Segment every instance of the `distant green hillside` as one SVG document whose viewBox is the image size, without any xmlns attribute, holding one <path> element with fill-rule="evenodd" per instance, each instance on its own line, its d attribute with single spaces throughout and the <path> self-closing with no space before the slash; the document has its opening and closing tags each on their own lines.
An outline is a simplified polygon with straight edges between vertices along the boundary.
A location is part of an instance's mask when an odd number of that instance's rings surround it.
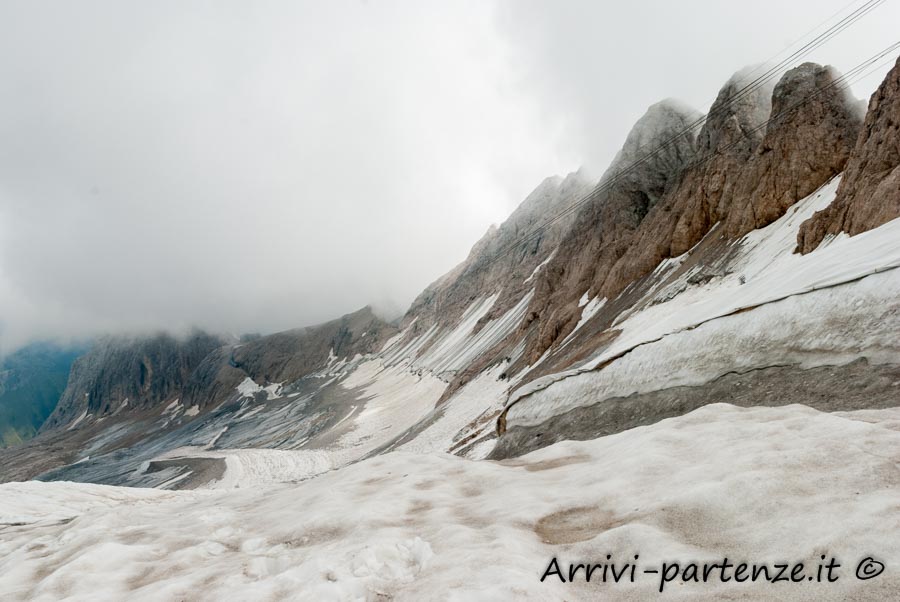
<svg viewBox="0 0 900 602">
<path fill-rule="evenodd" d="M 85 351 L 85 347 L 62 348 L 48 343 L 36 343 L 23 348 L 0 360 L 0 448 L 15 445 L 33 437 L 43 422 L 55 407 L 65 387 L 72 362 Z"/>
</svg>

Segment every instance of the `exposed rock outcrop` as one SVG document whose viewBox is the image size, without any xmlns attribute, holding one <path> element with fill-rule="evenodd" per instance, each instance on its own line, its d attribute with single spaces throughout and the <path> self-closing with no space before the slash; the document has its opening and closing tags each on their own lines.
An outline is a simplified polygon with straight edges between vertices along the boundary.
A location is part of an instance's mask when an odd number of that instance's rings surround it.
<svg viewBox="0 0 900 602">
<path fill-rule="evenodd" d="M 223 401 L 233 394 L 237 385 L 249 377 L 261 385 L 292 382 L 325 367 L 329 361 L 378 351 L 387 339 L 398 332 L 396 328 L 377 317 L 368 306 L 358 311 L 320 325 L 276 333 L 241 344 L 201 332 L 182 338 L 161 334 L 150 337 L 111 337 L 100 341 L 73 366 L 67 387 L 55 411 L 46 421 L 42 430 L 51 430 L 70 424 L 86 412 L 95 419 L 124 411 L 145 410 L 179 399 L 183 406 L 197 406 L 201 409 Z"/>
<path fill-rule="evenodd" d="M 397 328 L 378 318 L 369 306 L 320 325 L 294 329 L 256 338 L 242 344 L 220 348 L 209 354 L 193 373 L 184 390 L 185 403 L 202 407 L 227 398 L 243 380 L 249 377 L 262 386 L 271 383 L 290 383 L 326 367 L 329 361 L 377 352 L 389 337 L 397 333 Z"/>
<path fill-rule="evenodd" d="M 577 301 L 581 294 L 606 277 L 606 271 L 627 250 L 632 234 L 647 214 L 676 182 L 683 168 L 696 155 L 695 132 L 689 127 L 701 117 L 700 113 L 676 101 L 668 100 L 653 105 L 633 127 L 618 155 L 604 175 L 590 201 L 583 206 L 560 244 L 558 251 L 537 278 L 536 292 L 526 320 L 540 319 L 538 335 L 532 338 L 526 351 L 526 361 L 533 363 L 556 340 L 564 336 L 574 328 L 580 314 Z M 662 144 L 662 150 L 653 151 Z"/>
<path fill-rule="evenodd" d="M 267 382 L 291 382 L 324 367 L 330 358 L 351 358 L 358 354 L 362 355 L 377 352 L 388 338 L 396 333 L 396 328 L 388 324 L 375 315 L 369 306 L 337 319 L 315 326 L 295 329 L 266 336 L 234 348 L 230 361 L 231 365 L 263 384 Z"/>
<path fill-rule="evenodd" d="M 844 232 L 852 236 L 876 227 L 900 216 L 900 58 L 870 100 L 868 112 L 838 189 L 835 201 L 824 210 L 817 213 L 803 224 L 798 234 L 798 251 L 805 254 L 815 249 L 827 235 L 835 235 Z"/>
<path fill-rule="evenodd" d="M 412 304 L 403 321 L 404 326 L 416 321 L 413 334 L 418 334 L 437 322 L 452 327 L 472 301 L 479 297 L 495 293 L 500 295 L 481 324 L 502 314 L 519 301 L 533 285 L 532 278 L 536 269 L 549 258 L 574 219 L 574 211 L 547 225 L 536 237 L 526 240 L 522 239 L 552 218 L 558 216 L 589 192 L 594 182 L 585 171 L 579 170 L 563 178 L 556 176 L 545 179 L 499 227 L 492 226 L 472 249 L 466 260 L 427 288 Z"/>
<path fill-rule="evenodd" d="M 844 169 L 857 138 L 863 119 L 859 104 L 849 91 L 836 84 L 839 74 L 833 67 L 806 63 L 787 72 L 776 85 L 772 99 L 772 114 L 763 140 L 740 173 L 740 179 L 735 188 L 732 209 L 724 220 L 724 233 L 731 238 L 737 238 L 754 229 L 766 226 L 780 217 L 795 203 L 810 194 Z"/>
<path fill-rule="evenodd" d="M 66 388 L 56 408 L 41 428 L 43 432 L 72 422 L 85 412 L 98 417 L 112 414 L 124 408 L 141 409 L 153 406 L 178 395 L 197 367 L 208 354 L 226 343 L 222 338 L 198 331 L 186 337 L 176 337 L 165 333 L 147 337 L 108 337 L 97 342 L 88 353 L 76 360 L 72 367 Z"/>
<path fill-rule="evenodd" d="M 630 283 L 652 271 L 662 260 L 680 255 L 694 246 L 727 214 L 742 170 L 763 139 L 764 131 L 760 126 L 769 118 L 772 86 L 756 85 L 746 92 L 742 89 L 752 82 L 748 68 L 731 77 L 720 91 L 698 135 L 696 160 L 686 168 L 675 189 L 647 216 L 623 255 L 610 270 L 596 292 L 600 296 L 614 297 Z"/>
<path fill-rule="evenodd" d="M 682 136 L 686 144 L 671 156 L 672 147 L 664 147 L 662 155 L 636 165 L 631 178 L 598 193 L 596 201 L 583 209 L 563 239 L 559 251 L 541 279 L 531 309 L 531 319 L 540 321 L 539 333 L 531 338 L 526 358 L 531 363 L 572 330 L 582 314 L 576 302 L 582 295 L 615 299 L 630 285 L 649 275 L 663 260 L 685 253 L 704 238 L 716 223 L 721 223 L 724 240 L 732 240 L 778 219 L 793 205 L 843 170 L 862 122 L 858 103 L 835 83 L 839 76 L 833 68 L 807 63 L 785 73 L 771 92 L 759 85 L 749 93 L 741 92 L 750 75 L 739 72 L 722 88 L 695 142 L 692 136 Z M 651 118 L 650 123 L 670 123 L 669 136 L 642 136 L 652 149 L 696 118 L 683 112 L 681 120 L 670 115 L 667 119 Z M 634 162 L 641 157 L 636 152 L 632 134 L 608 174 Z M 646 131 L 646 116 L 634 126 L 637 133 Z"/>
</svg>

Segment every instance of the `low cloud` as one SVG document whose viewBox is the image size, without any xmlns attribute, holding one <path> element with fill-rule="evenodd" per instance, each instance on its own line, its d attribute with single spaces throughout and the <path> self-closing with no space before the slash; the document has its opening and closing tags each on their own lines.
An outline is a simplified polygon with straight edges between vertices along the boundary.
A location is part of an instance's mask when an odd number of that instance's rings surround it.
<svg viewBox="0 0 900 602">
<path fill-rule="evenodd" d="M 0 321 L 7 348 L 34 337 L 193 326 L 226 331 L 271 331 L 329 319 L 370 303 L 396 311 L 432 280 L 461 260 L 489 223 L 501 220 L 547 173 L 577 168 L 578 158 L 556 156 L 556 129 L 509 77 L 511 57 L 496 34 L 490 5 L 433 3 L 108 3 L 6 4 L 0 13 Z"/>
<path fill-rule="evenodd" d="M 380 308 L 404 308 L 423 287 L 462 259 L 491 222 L 500 222 L 543 177 L 589 164 L 596 172 L 613 156 L 631 124 L 651 102 L 674 95 L 704 109 L 732 70 L 770 55 L 843 4 L 777 5 L 778 21 L 708 1 L 689 11 L 667 3 L 611 9 L 595 2 L 338 2 L 325 3 L 147 2 L 3 3 L 0 18 L 0 351 L 33 339 L 195 326 L 222 332 L 264 332 L 327 320 L 370 303 Z M 882 43 L 866 26 L 890 33 L 895 20 L 884 13 L 841 36 L 841 44 L 813 59 L 847 68 Z"/>
</svg>

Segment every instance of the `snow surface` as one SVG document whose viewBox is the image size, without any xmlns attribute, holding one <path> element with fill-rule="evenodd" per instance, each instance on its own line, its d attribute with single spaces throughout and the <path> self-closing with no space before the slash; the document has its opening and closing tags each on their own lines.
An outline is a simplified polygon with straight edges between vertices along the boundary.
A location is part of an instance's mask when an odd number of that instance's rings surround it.
<svg viewBox="0 0 900 602">
<path fill-rule="evenodd" d="M 502 408 L 510 383 L 499 378 L 506 366 L 501 364 L 483 372 L 457 392 L 450 400 L 435 410 L 438 418 L 413 439 L 398 448 L 403 451 L 422 453 L 446 452 L 459 442 L 460 436 L 473 431 L 477 434 L 494 431 L 494 419 Z M 493 441 L 486 445 L 465 456 L 476 459 L 484 458 L 493 446 Z M 473 429 L 468 428 L 473 422 L 478 423 Z"/>
<path fill-rule="evenodd" d="M 88 410 L 86 408 L 83 413 L 74 421 L 73 420 L 72 424 L 65 430 L 70 431 L 74 429 L 83 421 L 87 418 L 88 414 Z"/>
<path fill-rule="evenodd" d="M 281 391 L 283 383 L 272 383 L 264 387 L 259 385 L 251 377 L 246 377 L 236 388 L 242 398 L 254 398 L 257 393 L 265 391 L 267 400 L 278 399 L 281 395 Z"/>
<path fill-rule="evenodd" d="M 544 266 L 552 260 L 556 253 L 556 248 L 548 256 L 548 257 L 535 267 L 531 274 L 524 280 L 523 284 L 528 284 L 540 271 Z"/>
<path fill-rule="evenodd" d="M 267 484 L 302 480 L 328 471 L 334 468 L 330 453 L 318 450 L 239 449 L 227 449 L 211 450 L 200 448 L 178 448 L 153 459 L 164 460 L 179 458 L 207 458 L 224 460 L 226 465 L 225 475 L 220 479 L 209 484 L 206 488 L 217 489 L 228 489 L 257 486 Z"/>
<path fill-rule="evenodd" d="M 476 324 L 489 313 L 498 297 L 498 293 L 473 301 L 465 310 L 459 322 L 454 328 L 447 330 L 434 325 L 417 337 L 398 347 L 392 338 L 381 357 L 385 364 L 407 363 L 412 369 L 426 370 L 439 377 L 450 378 L 514 331 L 521 322 L 535 291 L 531 290 L 525 294 L 519 302 L 498 318 L 488 321 L 475 333 Z M 412 322 L 398 337 L 405 338 L 412 327 Z M 421 349 L 426 350 L 419 356 Z"/>
<path fill-rule="evenodd" d="M 900 526 L 895 519 L 900 495 L 898 410 L 828 415 L 803 406 L 741 409 L 718 403 L 677 418 L 588 442 L 562 442 L 510 462 L 476 462 L 444 454 L 388 453 L 297 484 L 265 485 L 232 491 L 164 491 L 56 482 L 7 483 L 0 486 L 0 597 L 4 600 L 237 600 L 260 599 L 335 600 L 459 600 L 658 599 L 656 575 L 639 575 L 634 583 L 538 581 L 553 556 L 561 562 L 603 562 L 608 554 L 621 563 L 639 553 L 641 568 L 672 562 L 730 560 L 763 563 L 802 561 L 814 567 L 823 553 L 838 558 L 840 579 L 834 583 L 672 583 L 664 593 L 671 600 L 723 599 L 837 600 L 891 599 L 900 587 Z M 879 578 L 861 582 L 853 576 L 858 560 L 871 555 L 889 567 Z"/>
<path fill-rule="evenodd" d="M 401 435 L 431 413 L 448 384 L 427 372 L 415 373 L 405 364 L 388 366 L 380 359 L 356 360 L 355 368 L 336 385 L 357 400 L 344 417 L 330 427 L 330 432 L 339 435 L 324 448 L 285 449 L 213 449 L 229 429 L 227 425 L 212 433 L 208 442 L 201 446 L 182 446 L 152 457 L 154 461 L 178 459 L 222 459 L 225 463 L 225 473 L 222 478 L 200 487 L 216 489 L 229 489 L 273 483 L 299 481 L 354 462 L 377 450 Z M 265 391 L 274 400 L 273 391 L 281 392 L 279 384 L 263 388 L 256 385 L 256 392 Z M 240 422 L 264 410 L 258 407 L 245 414 L 237 413 L 236 420 Z M 498 394 L 492 401 L 496 407 L 504 397 Z M 163 484 L 169 487 L 178 483 L 173 481 Z M 278 419 L 279 427 L 283 428 L 284 419 Z M 245 391 L 251 389 L 245 380 Z"/>
<path fill-rule="evenodd" d="M 583 308 L 578 322 L 572 331 L 567 335 L 562 344 L 563 347 L 571 340 L 584 324 L 588 322 L 606 303 L 606 298 L 594 298 L 589 301 L 587 299 L 587 292 L 579 302 L 579 307 Z"/>
<path fill-rule="evenodd" d="M 236 389 L 242 397 L 248 397 L 252 398 L 256 393 L 262 390 L 262 387 L 255 382 L 252 378 L 246 377 L 237 387 Z"/>
<path fill-rule="evenodd" d="M 527 309 L 534 291 L 529 291 L 519 302 L 500 317 L 488 322 L 475 334 L 474 328 L 479 319 L 487 314 L 497 297 L 493 296 L 482 304 L 470 306 L 459 326 L 448 335 L 442 338 L 420 358 L 415 361 L 415 365 L 426 368 L 437 374 L 442 374 L 461 370 L 506 337 L 518 327 Z"/>
<path fill-rule="evenodd" d="M 406 365 L 387 366 L 380 360 L 370 360 L 363 363 L 345 379 L 339 385 L 357 394 L 359 399 L 366 402 L 362 411 L 353 416 L 353 429 L 341 436 L 331 450 L 337 458 L 334 464 L 340 466 L 357 459 L 381 446 L 413 426 L 429 413 L 446 388 L 446 383 L 429 373 L 416 374 L 410 371 Z"/>
</svg>

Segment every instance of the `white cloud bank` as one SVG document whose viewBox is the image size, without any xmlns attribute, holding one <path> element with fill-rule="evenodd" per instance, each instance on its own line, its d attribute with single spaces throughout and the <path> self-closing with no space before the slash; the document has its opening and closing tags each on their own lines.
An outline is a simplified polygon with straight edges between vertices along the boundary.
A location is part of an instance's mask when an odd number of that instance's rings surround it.
<svg viewBox="0 0 900 602">
<path fill-rule="evenodd" d="M 127 329 L 202 327 L 226 331 L 266 331 L 326 320 L 369 303 L 404 307 L 422 287 L 463 258 L 489 223 L 499 221 L 546 175 L 571 170 L 587 160 L 602 167 L 646 104 L 672 94 L 702 107 L 734 68 L 768 56 L 844 2 L 781 7 L 778 21 L 708 2 L 675 15 L 665 5 L 609 8 L 598 3 L 534 4 L 515 2 L 144 3 L 140 2 L 3 3 L 0 16 L 0 350 L 37 337 L 80 335 Z M 890 31 L 892 7 L 883 7 L 816 60 L 865 56 L 882 42 L 877 32 Z M 749 32 L 733 32 L 736 22 Z"/>
</svg>

